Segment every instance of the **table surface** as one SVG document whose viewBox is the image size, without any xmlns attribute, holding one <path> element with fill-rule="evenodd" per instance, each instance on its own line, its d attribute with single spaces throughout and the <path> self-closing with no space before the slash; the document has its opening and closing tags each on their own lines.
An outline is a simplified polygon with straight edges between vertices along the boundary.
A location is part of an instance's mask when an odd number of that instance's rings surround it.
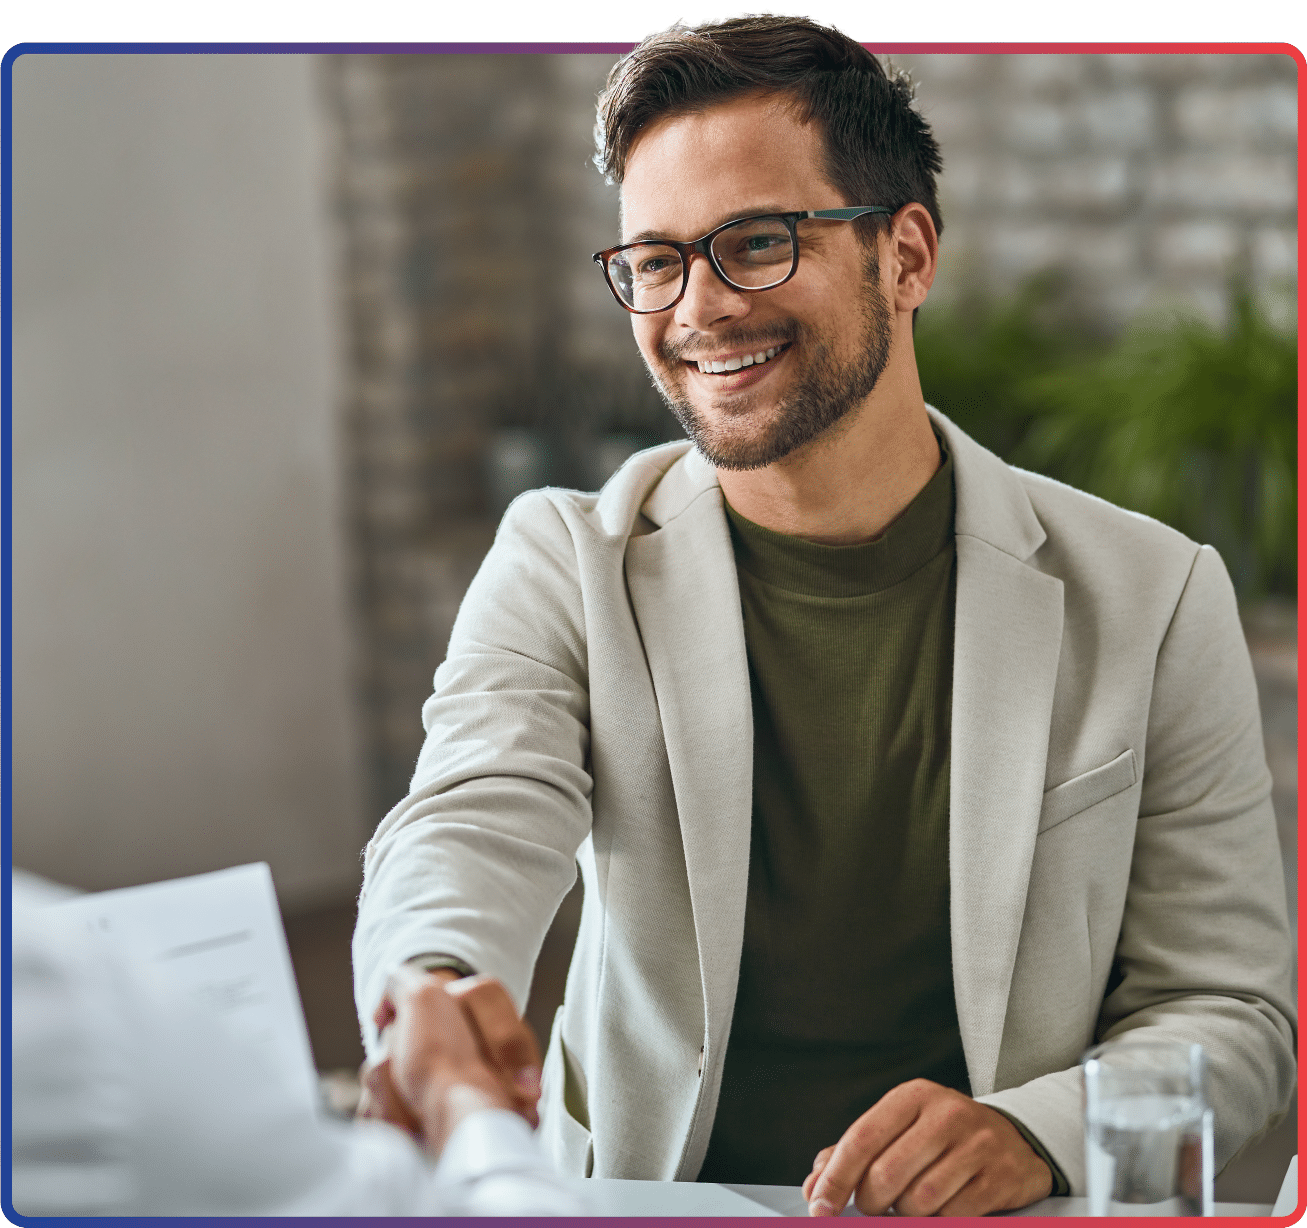
<svg viewBox="0 0 1307 1228">
<path fill-rule="evenodd" d="M 593 1215 L 620 1217 L 742 1217 L 807 1216 L 807 1207 L 799 1187 L 575 1178 L 573 1182 L 586 1201 Z M 1017 1216 L 1070 1217 L 1088 1215 L 1086 1198 L 1049 1198 L 1011 1214 Z M 1270 1216 L 1272 1205 L 1217 1203 L 1215 1209 L 1216 1216 Z M 852 1205 L 844 1212 L 845 1216 L 859 1216 Z"/>
</svg>

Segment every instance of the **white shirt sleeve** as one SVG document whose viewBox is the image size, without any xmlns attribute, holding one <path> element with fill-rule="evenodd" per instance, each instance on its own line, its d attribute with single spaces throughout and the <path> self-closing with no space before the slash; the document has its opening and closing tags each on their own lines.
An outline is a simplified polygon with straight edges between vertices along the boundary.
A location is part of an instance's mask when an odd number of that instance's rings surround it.
<svg viewBox="0 0 1307 1228">
<path fill-rule="evenodd" d="M 511 1111 L 500 1109 L 477 1112 L 464 1119 L 448 1140 L 435 1174 L 455 1208 L 447 1213 L 462 1216 L 574 1216 L 586 1214 L 581 1200 L 551 1169 L 526 1122 Z"/>
<path fill-rule="evenodd" d="M 289 1102 L 283 1091 L 258 1076 L 259 1064 L 238 1038 L 164 985 L 148 966 L 132 959 L 82 925 L 39 907 L 49 898 L 41 887 L 15 874 L 11 932 L 13 956 L 13 1206 L 25 1215 L 544 1215 L 581 1213 L 578 1201 L 544 1161 L 525 1122 L 502 1110 L 472 1114 L 455 1133 L 436 1168 L 404 1133 L 381 1123 L 329 1122 Z"/>
</svg>

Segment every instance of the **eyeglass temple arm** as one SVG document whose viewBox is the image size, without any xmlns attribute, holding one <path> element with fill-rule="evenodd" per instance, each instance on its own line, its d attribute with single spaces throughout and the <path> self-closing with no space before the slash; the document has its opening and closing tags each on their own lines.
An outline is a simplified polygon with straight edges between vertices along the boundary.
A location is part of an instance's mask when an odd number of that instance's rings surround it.
<svg viewBox="0 0 1307 1228">
<path fill-rule="evenodd" d="M 887 206 L 872 206 L 839 208 L 810 211 L 806 211 L 802 216 L 809 218 L 841 220 L 853 220 L 861 216 L 869 214 L 891 214 L 895 212 Z"/>
</svg>

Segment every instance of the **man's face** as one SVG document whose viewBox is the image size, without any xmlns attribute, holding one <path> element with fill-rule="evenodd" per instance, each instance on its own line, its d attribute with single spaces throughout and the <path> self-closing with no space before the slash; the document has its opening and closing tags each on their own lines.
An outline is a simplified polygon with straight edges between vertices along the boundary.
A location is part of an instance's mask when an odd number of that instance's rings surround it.
<svg viewBox="0 0 1307 1228">
<path fill-rule="evenodd" d="M 694 256 L 684 299 L 663 313 L 631 316 L 636 342 L 665 399 L 689 435 L 713 464 L 723 469 L 752 469 L 774 463 L 827 431 L 868 397 L 888 360 L 893 317 L 880 281 L 878 262 L 847 222 L 809 220 L 799 223 L 800 257 L 796 275 L 781 287 L 756 293 L 737 291 L 720 280 L 702 256 Z M 881 203 L 845 200 L 824 177 L 820 131 L 800 123 L 778 99 L 753 97 L 725 103 L 696 114 L 657 121 L 639 136 L 630 155 L 622 188 L 623 241 L 652 237 L 690 241 L 731 220 L 749 215 Z M 774 356 L 741 369 L 713 374 L 699 366 L 775 351 Z"/>
</svg>

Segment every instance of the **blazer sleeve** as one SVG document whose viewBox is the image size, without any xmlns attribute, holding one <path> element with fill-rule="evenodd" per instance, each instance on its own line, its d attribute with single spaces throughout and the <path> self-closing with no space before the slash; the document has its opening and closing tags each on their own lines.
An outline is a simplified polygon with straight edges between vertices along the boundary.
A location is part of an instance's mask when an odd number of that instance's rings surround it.
<svg viewBox="0 0 1307 1228">
<path fill-rule="evenodd" d="M 1218 553 L 1206 546 L 1200 549 L 1157 656 L 1147 733 L 1142 790 L 1123 920 L 1113 968 L 1095 1031 L 1099 1041 L 1129 1036 L 1201 1042 L 1208 1058 L 1208 1095 L 1215 1119 L 1215 1159 L 1218 1172 L 1247 1140 L 1283 1116 L 1294 1085 L 1295 1008 L 1290 985 L 1291 944 L 1282 867 L 1262 738 L 1257 691 L 1231 585 Z M 980 1098 L 1024 1122 L 1059 1162 L 1075 1195 L 1084 1195 L 1083 1086 L 1078 1067 Z"/>
<path fill-rule="evenodd" d="M 502 979 L 520 1009 L 524 1008 L 536 957 L 557 907 L 575 880 L 575 856 L 590 827 L 589 710 L 586 646 L 576 552 L 569 526 L 547 494 L 533 491 L 513 503 L 459 610 L 446 656 L 422 713 L 426 736 L 407 797 L 385 816 L 365 851 L 363 885 L 353 946 L 356 1001 L 369 1054 L 377 1047 L 371 1019 L 391 969 L 416 955 L 439 951 Z"/>
</svg>

